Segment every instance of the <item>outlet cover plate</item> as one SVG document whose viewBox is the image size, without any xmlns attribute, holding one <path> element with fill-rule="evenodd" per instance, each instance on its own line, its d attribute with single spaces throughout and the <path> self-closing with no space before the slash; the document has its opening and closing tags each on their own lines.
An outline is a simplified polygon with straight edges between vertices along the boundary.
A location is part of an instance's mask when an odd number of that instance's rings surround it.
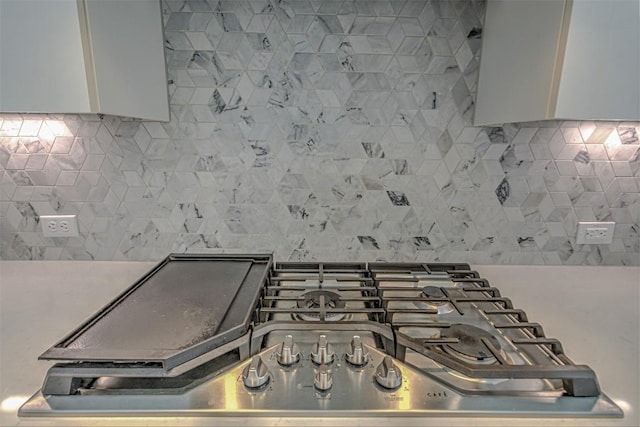
<svg viewBox="0 0 640 427">
<path fill-rule="evenodd" d="M 579 244 L 610 244 L 613 240 L 615 222 L 579 222 L 576 243 Z"/>
<path fill-rule="evenodd" d="M 79 237 L 79 232 L 77 220 L 77 215 L 42 215 L 39 217 L 44 237 Z"/>
</svg>

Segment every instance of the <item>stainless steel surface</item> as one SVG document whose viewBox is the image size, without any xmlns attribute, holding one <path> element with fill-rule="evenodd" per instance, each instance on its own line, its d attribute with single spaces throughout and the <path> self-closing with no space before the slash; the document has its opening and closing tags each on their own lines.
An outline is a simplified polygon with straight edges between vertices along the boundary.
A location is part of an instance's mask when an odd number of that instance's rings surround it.
<svg viewBox="0 0 640 427">
<path fill-rule="evenodd" d="M 385 356 L 378 366 L 375 373 L 375 379 L 377 383 L 385 389 L 394 390 L 401 386 L 402 382 L 402 375 L 400 370 L 396 364 L 395 364 L 390 356 Z"/>
<path fill-rule="evenodd" d="M 314 386 L 318 391 L 325 392 L 329 390 L 333 385 L 333 381 L 332 372 L 330 368 L 325 364 L 321 364 L 317 369 L 315 373 L 314 380 Z"/>
<path fill-rule="evenodd" d="M 0 333 L 2 345 L 0 349 L 0 425 L 46 427 L 69 426 L 223 426 L 333 426 L 338 425 L 383 427 L 397 425 L 417 427 L 470 425 L 486 427 L 506 426 L 511 427 L 569 426 L 576 427 L 626 427 L 640 425 L 638 414 L 639 391 L 638 358 L 640 270 L 630 267 L 476 266 L 482 275 L 509 297 L 533 319 L 541 321 L 548 335 L 559 337 L 574 361 L 588 364 L 597 372 L 602 388 L 625 412 L 625 418 L 579 418 L 573 417 L 549 418 L 544 415 L 485 417 L 440 417 L 436 415 L 410 418 L 382 415 L 354 417 L 304 416 L 292 418 L 275 416 L 253 417 L 149 417 L 145 416 L 131 417 L 18 418 L 15 411 L 39 386 L 50 363 L 36 360 L 43 348 L 80 323 L 153 266 L 143 262 L 42 261 L 0 261 Z M 90 284 L 84 279 L 90 276 L 96 277 Z M 608 293 L 602 291 L 602 284 L 607 284 Z M 551 295 L 555 297 L 541 299 L 539 295 Z"/>
<path fill-rule="evenodd" d="M 276 354 L 278 363 L 284 366 L 291 366 L 300 361 L 300 351 L 296 343 L 295 345 L 292 335 L 287 335 L 281 345 L 277 353 Z"/>
<path fill-rule="evenodd" d="M 335 354 L 333 350 L 333 346 L 328 342 L 326 335 L 320 335 L 317 343 L 313 347 L 311 351 L 311 357 L 313 362 L 318 365 L 326 364 L 330 364 L 334 361 Z"/>
<path fill-rule="evenodd" d="M 251 360 L 250 364 L 245 367 L 242 372 L 242 379 L 245 386 L 250 389 L 258 389 L 266 385 L 271 378 L 266 366 L 259 355 L 255 355 Z"/>
<path fill-rule="evenodd" d="M 365 368 L 356 368 L 344 362 L 343 356 L 349 341 L 339 346 L 331 335 L 338 357 L 333 368 L 333 385 L 329 391 L 321 392 L 313 385 L 317 367 L 310 359 L 311 345 L 301 346 L 303 357 L 300 363 L 291 369 L 277 364 L 276 345 L 259 354 L 267 369 L 272 375 L 268 386 L 257 390 L 247 389 L 242 380 L 242 373 L 253 360 L 243 362 L 219 376 L 188 390 L 184 394 L 124 395 L 43 396 L 39 394 L 22 408 L 23 413 L 35 416 L 82 416 L 131 416 L 131 411 L 140 416 L 174 415 L 187 416 L 311 416 L 354 417 L 380 415 L 434 416 L 507 415 L 583 416 L 587 413 L 603 416 L 618 413 L 615 405 L 604 396 L 577 399 L 557 396 L 531 398 L 518 396 L 502 399 L 486 396 L 470 397 L 444 386 L 440 382 L 401 362 L 394 362 L 402 372 L 402 386 L 394 391 L 378 386 L 374 378 L 377 366 L 388 356 L 372 347 L 367 347 L 372 361 Z"/>
<path fill-rule="evenodd" d="M 304 416 L 318 412 L 333 417 L 383 414 L 401 416 L 447 415 L 520 416 L 622 416 L 620 409 L 600 391 L 592 370 L 569 361 L 558 341 L 546 338 L 539 324 L 532 323 L 494 288 L 464 265 L 420 264 L 348 265 L 288 264 L 287 268 L 276 266 L 263 289 L 260 302 L 252 316 L 254 323 L 245 344 L 238 348 L 239 362 L 226 356 L 237 356 L 234 350 L 210 360 L 175 378 L 137 378 L 121 369 L 112 370 L 113 377 L 96 377 L 104 368 L 93 371 L 56 367 L 54 378 L 62 378 L 58 371 L 68 372 L 72 388 L 69 396 L 53 394 L 35 396 L 21 410 L 22 415 L 127 415 L 132 413 L 153 415 Z"/>
<path fill-rule="evenodd" d="M 365 348 L 359 335 L 355 335 L 352 340 L 350 344 L 350 348 L 345 355 L 346 361 L 355 366 L 361 367 L 367 364 L 369 360 L 369 355 Z"/>
</svg>

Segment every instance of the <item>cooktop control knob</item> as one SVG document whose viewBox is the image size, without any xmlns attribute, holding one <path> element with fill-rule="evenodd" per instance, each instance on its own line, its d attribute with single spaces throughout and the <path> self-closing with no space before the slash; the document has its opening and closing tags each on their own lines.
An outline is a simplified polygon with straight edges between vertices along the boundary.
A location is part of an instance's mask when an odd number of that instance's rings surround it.
<svg viewBox="0 0 640 427">
<path fill-rule="evenodd" d="M 299 362 L 301 355 L 298 346 L 294 343 L 292 335 L 287 335 L 284 340 L 280 347 L 276 353 L 277 360 L 280 365 L 287 366 L 291 366 Z"/>
<path fill-rule="evenodd" d="M 255 355 L 252 359 L 249 365 L 244 368 L 242 375 L 243 382 L 246 387 L 252 389 L 260 388 L 268 383 L 270 379 L 270 376 L 266 366 L 259 355 Z"/>
<path fill-rule="evenodd" d="M 387 389 L 391 390 L 396 389 L 401 385 L 402 381 L 402 377 L 400 369 L 394 364 L 390 356 L 385 356 L 383 360 L 377 368 L 375 375 L 376 382 L 381 386 Z"/>
<path fill-rule="evenodd" d="M 314 379 L 314 387 L 320 391 L 325 391 L 329 390 L 332 386 L 333 382 L 332 375 L 331 371 L 327 365 L 323 364 L 319 368 L 316 373 Z"/>
<path fill-rule="evenodd" d="M 318 342 L 314 345 L 311 351 L 311 357 L 313 362 L 318 365 L 326 364 L 330 364 L 333 362 L 335 355 L 332 345 L 328 343 L 326 335 L 320 335 Z"/>
<path fill-rule="evenodd" d="M 350 347 L 345 356 L 348 363 L 355 366 L 360 367 L 364 366 L 368 363 L 369 355 L 362 343 L 360 336 L 355 335 L 350 343 Z"/>
</svg>

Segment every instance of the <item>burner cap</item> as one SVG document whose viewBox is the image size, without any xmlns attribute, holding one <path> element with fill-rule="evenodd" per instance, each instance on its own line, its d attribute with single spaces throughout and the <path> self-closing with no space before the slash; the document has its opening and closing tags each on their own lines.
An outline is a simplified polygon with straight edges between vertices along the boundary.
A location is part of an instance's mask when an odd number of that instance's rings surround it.
<svg viewBox="0 0 640 427">
<path fill-rule="evenodd" d="M 441 337 L 446 338 L 455 338 L 460 341 L 456 343 L 447 344 L 443 347 L 460 355 L 479 361 L 484 361 L 488 359 L 494 359 L 493 355 L 487 347 L 482 343 L 481 338 L 486 338 L 497 350 L 501 349 L 500 343 L 494 335 L 478 327 L 465 324 L 454 324 L 447 328 L 442 330 Z"/>
<path fill-rule="evenodd" d="M 320 308 L 321 298 L 324 297 L 324 308 L 345 308 L 345 302 L 341 300 L 340 294 L 331 291 L 323 290 L 313 290 L 303 294 L 303 300 L 298 300 L 297 304 L 298 308 L 307 309 L 312 309 L 316 310 Z M 304 320 L 319 320 L 320 313 L 316 312 L 308 312 L 306 313 L 298 313 L 298 317 Z M 345 313 L 326 313 L 325 320 L 340 320 L 345 317 Z"/>
<path fill-rule="evenodd" d="M 425 286 L 423 289 L 423 294 L 428 298 L 444 298 L 445 296 L 444 292 L 439 287 L 433 286 Z"/>
</svg>

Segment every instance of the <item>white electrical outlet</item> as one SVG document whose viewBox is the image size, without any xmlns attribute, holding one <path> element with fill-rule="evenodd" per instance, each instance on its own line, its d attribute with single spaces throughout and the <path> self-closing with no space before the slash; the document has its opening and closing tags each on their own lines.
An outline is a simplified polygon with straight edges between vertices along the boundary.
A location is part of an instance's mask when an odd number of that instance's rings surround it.
<svg viewBox="0 0 640 427">
<path fill-rule="evenodd" d="M 579 222 L 576 243 L 579 244 L 610 244 L 613 240 L 615 222 Z"/>
<path fill-rule="evenodd" d="M 77 220 L 77 215 L 42 215 L 39 217 L 44 237 L 79 237 L 79 232 Z"/>
</svg>

